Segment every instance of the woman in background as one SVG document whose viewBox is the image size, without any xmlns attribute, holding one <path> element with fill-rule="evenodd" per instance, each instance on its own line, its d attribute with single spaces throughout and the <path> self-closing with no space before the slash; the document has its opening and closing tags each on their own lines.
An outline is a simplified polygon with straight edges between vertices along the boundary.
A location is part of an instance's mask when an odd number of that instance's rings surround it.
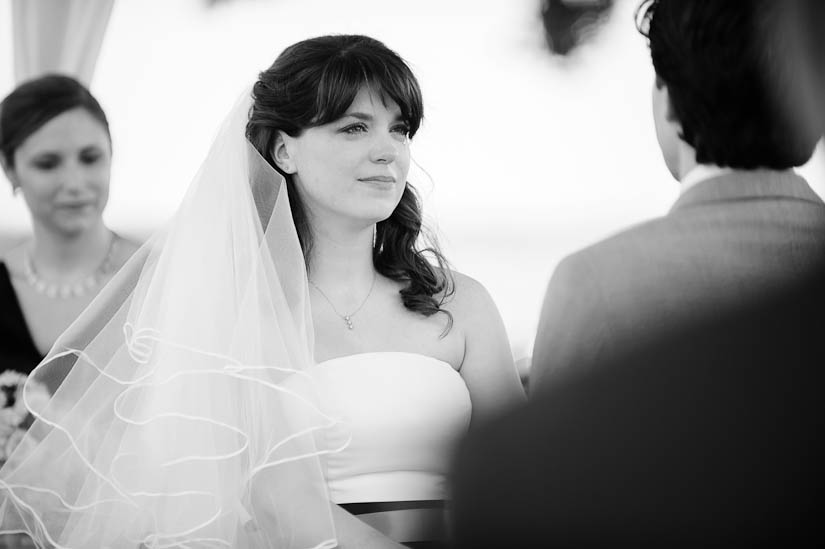
<svg viewBox="0 0 825 549">
<path fill-rule="evenodd" d="M 421 215 L 419 199 L 408 182 L 411 141 L 422 121 L 423 105 L 418 82 L 404 61 L 380 42 L 369 37 L 340 35 L 304 40 L 286 49 L 230 112 L 169 227 L 153 236 L 114 278 L 32 375 L 36 378 L 61 356 L 73 355 L 77 361 L 51 402 L 35 412 L 38 420 L 0 474 L 0 523 L 32 532 L 40 542 L 68 546 L 359 548 L 435 547 L 447 540 L 443 519 L 452 446 L 472 422 L 524 400 L 499 312 L 480 283 L 447 268 L 438 249 L 420 247 Z M 59 455 L 60 468 L 43 469 Z"/>
<path fill-rule="evenodd" d="M 27 375 L 42 360 L 57 338 L 90 302 L 101 288 L 136 248 L 134 244 L 122 238 L 105 226 L 102 216 L 108 197 L 112 147 L 107 119 L 98 102 L 82 84 L 69 76 L 49 75 L 25 82 L 9 94 L 0 104 L 0 161 L 15 194 L 22 194 L 31 215 L 33 232 L 30 238 L 0 255 L 0 371 L 11 370 Z"/>
</svg>

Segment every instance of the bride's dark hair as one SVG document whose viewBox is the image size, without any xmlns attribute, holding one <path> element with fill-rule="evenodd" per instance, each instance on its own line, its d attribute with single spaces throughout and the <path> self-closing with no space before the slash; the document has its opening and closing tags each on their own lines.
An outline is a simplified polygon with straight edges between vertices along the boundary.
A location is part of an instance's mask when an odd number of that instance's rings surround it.
<svg viewBox="0 0 825 549">
<path fill-rule="evenodd" d="M 312 231 L 303 205 L 289 175 L 279 169 L 272 157 L 278 131 L 297 137 L 307 128 L 327 124 L 342 117 L 362 87 L 366 85 L 375 93 L 390 98 L 399 106 L 411 138 L 416 134 L 423 117 L 422 95 L 417 80 L 402 58 L 378 40 L 362 35 L 329 35 L 305 40 L 288 47 L 267 70 L 261 72 L 253 88 L 254 101 L 246 131 L 247 138 L 262 156 L 285 177 L 294 222 L 308 268 L 313 242 Z M 452 323 L 452 315 L 440 306 L 455 289 L 446 260 L 433 239 L 427 247 L 418 246 L 422 231 L 421 202 L 414 188 L 407 181 L 401 200 L 389 218 L 377 223 L 376 241 L 373 251 L 373 261 L 377 271 L 388 278 L 407 283 L 400 293 L 406 309 L 429 316 L 437 312 L 444 312 L 448 318 L 448 330 Z M 437 264 L 437 268 L 430 263 L 428 256 Z"/>
</svg>

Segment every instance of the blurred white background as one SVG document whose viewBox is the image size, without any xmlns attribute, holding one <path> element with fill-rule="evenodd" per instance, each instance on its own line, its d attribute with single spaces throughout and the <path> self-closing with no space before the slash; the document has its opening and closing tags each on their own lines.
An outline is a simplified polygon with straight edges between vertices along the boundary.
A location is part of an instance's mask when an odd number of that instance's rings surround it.
<svg viewBox="0 0 825 549">
<path fill-rule="evenodd" d="M 117 0 L 106 35 L 91 88 L 109 116 L 114 142 L 112 189 L 106 219 L 115 230 L 142 239 L 172 215 L 222 118 L 240 92 L 289 44 L 311 36 L 330 33 L 364 33 L 380 39 L 407 59 L 423 85 L 426 123 L 413 142 L 413 158 L 432 176 L 420 186 L 427 216 L 454 267 L 484 283 L 497 302 L 510 335 L 516 360 L 530 355 L 543 293 L 553 268 L 564 255 L 631 224 L 665 213 L 679 192 L 661 160 L 654 136 L 650 106 L 651 68 L 646 44 L 632 23 L 636 0 L 619 1 L 611 20 L 595 40 L 567 59 L 554 58 L 544 46 L 538 0 L 233 0 L 210 7 L 202 0 Z M 0 240 L 14 239 L 28 230 L 29 220 L 20 198 L 13 198 L 10 186 L 0 185 Z M 10 0 L 0 0 L 0 96 L 13 89 Z M 802 171 L 820 195 L 825 195 L 825 155 L 821 149 Z"/>
</svg>

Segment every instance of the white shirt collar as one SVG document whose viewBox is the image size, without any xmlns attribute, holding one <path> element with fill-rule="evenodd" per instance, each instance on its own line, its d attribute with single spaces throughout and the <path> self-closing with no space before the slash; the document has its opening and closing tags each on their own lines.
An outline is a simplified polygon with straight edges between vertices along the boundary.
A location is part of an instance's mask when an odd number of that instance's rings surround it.
<svg viewBox="0 0 825 549">
<path fill-rule="evenodd" d="M 697 164 L 683 176 L 680 182 L 680 195 L 684 194 L 688 189 L 693 187 L 703 181 L 725 174 L 732 173 L 734 170 L 730 168 L 725 168 L 712 164 Z"/>
</svg>

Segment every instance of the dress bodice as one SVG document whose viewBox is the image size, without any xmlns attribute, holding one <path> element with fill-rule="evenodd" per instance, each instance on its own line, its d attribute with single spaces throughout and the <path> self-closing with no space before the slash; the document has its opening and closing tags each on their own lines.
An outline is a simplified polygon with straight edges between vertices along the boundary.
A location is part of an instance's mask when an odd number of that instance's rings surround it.
<svg viewBox="0 0 825 549">
<path fill-rule="evenodd" d="M 471 405 L 468 390 L 459 373 L 448 363 L 425 355 L 399 352 L 373 352 L 346 356 L 325 361 L 313 366 L 310 371 L 316 381 L 324 411 L 342 422 L 326 432 L 327 448 L 338 448 L 346 444 L 344 450 L 325 455 L 326 475 L 332 501 L 336 503 L 429 500 L 446 499 L 446 477 L 454 444 L 470 425 Z"/>
</svg>

